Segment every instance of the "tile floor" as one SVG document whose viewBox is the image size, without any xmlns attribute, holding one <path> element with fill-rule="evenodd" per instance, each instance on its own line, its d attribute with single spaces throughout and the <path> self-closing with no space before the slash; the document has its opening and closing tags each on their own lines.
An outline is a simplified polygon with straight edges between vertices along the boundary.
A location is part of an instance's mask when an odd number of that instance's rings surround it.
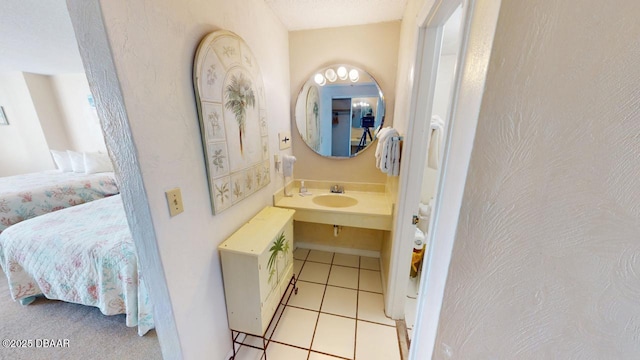
<svg viewBox="0 0 640 360">
<path fill-rule="evenodd" d="M 282 316 L 274 331 L 273 326 L 266 333 L 272 340 L 268 347 L 267 356 L 268 360 L 331 360 L 340 359 L 363 360 L 401 360 L 395 321 L 385 317 L 379 263 L 379 259 L 304 249 L 296 249 L 294 253 L 294 271 L 298 280 L 298 295 L 292 295 L 287 306 L 281 305 L 278 311 Z M 262 358 L 262 351 L 241 345 L 236 360 L 258 360 Z M 262 340 L 248 335 L 244 343 L 260 346 Z"/>
</svg>

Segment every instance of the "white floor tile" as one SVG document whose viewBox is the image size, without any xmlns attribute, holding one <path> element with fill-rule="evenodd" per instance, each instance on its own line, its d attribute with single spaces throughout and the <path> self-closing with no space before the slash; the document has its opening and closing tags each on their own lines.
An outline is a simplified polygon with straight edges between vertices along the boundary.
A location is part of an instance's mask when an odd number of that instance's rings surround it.
<svg viewBox="0 0 640 360">
<path fill-rule="evenodd" d="M 357 318 L 360 320 L 365 320 L 388 325 L 395 326 L 395 321 L 387 317 L 384 312 L 384 302 L 383 295 L 379 294 L 360 291 L 358 295 L 358 311 Z"/>
<path fill-rule="evenodd" d="M 333 260 L 333 264 L 343 266 L 354 267 L 358 268 L 359 266 L 359 256 L 355 255 L 343 254 L 339 253 L 335 253 Z"/>
<path fill-rule="evenodd" d="M 336 287 L 331 286 L 327 286 L 323 302 L 321 312 L 327 313 L 355 318 L 356 317 L 357 299 L 357 291 L 355 290 Z"/>
<path fill-rule="evenodd" d="M 304 350 L 290 346 L 272 342 L 270 342 L 267 348 L 267 357 L 274 359 L 301 360 L 307 360 L 309 350 Z M 242 351 L 238 351 L 238 360 L 262 360 L 262 350 L 243 346 Z M 243 343 L 263 348 L 264 344 L 260 338 L 248 336 Z"/>
<path fill-rule="evenodd" d="M 269 339 L 272 335 L 277 324 L 277 320 L 283 312 L 285 308 L 285 306 L 281 304 L 280 304 L 273 318 L 272 322 L 268 328 L 265 334 L 265 337 Z"/>
<path fill-rule="evenodd" d="M 356 359 L 377 360 L 400 360 L 401 358 L 397 337 L 396 328 L 387 326 L 358 321 L 357 326 L 357 334 Z"/>
<path fill-rule="evenodd" d="M 264 351 L 245 346 L 241 346 L 237 351 L 237 352 L 236 356 L 234 360 L 261 360 Z"/>
<path fill-rule="evenodd" d="M 301 260 L 294 259 L 294 268 L 293 270 L 297 280 L 298 277 L 305 261 Z"/>
<path fill-rule="evenodd" d="M 287 306 L 280 321 L 271 339 L 287 344 L 306 348 L 310 347 L 318 315 L 318 312 L 295 308 Z"/>
<path fill-rule="evenodd" d="M 330 356 L 324 354 L 320 354 L 312 351 L 313 352 L 310 352 L 309 360 L 334 360 L 336 359 L 341 360 L 341 359 L 336 357 Z"/>
<path fill-rule="evenodd" d="M 298 290 L 298 294 L 292 294 L 287 305 L 304 308 L 310 310 L 319 311 L 322 300 L 324 295 L 325 285 L 313 283 L 302 281 L 297 281 Z"/>
<path fill-rule="evenodd" d="M 405 300 L 405 322 L 408 329 L 413 329 L 415 322 L 416 313 L 417 305 L 417 299 L 406 297 Z"/>
<path fill-rule="evenodd" d="M 380 271 L 380 267 L 379 258 L 365 257 L 361 257 L 360 262 L 360 268 L 364 269 Z"/>
<path fill-rule="evenodd" d="M 308 350 L 304 350 L 297 348 L 272 342 L 268 345 L 267 352 L 267 358 L 276 360 L 280 359 L 293 360 L 307 360 Z"/>
<path fill-rule="evenodd" d="M 321 352 L 352 359 L 354 354 L 355 332 L 356 320 L 327 314 L 321 313 L 319 317 L 315 335 L 311 349 Z"/>
<path fill-rule="evenodd" d="M 319 283 L 326 284 L 329 275 L 330 265 L 306 261 L 300 273 L 299 280 Z"/>
<path fill-rule="evenodd" d="M 302 260 L 306 260 L 309 251 L 308 249 L 298 248 L 294 251 L 293 255 L 294 259 Z"/>
<path fill-rule="evenodd" d="M 382 293 L 382 285 L 381 280 L 380 271 L 376 271 L 366 270 L 360 269 L 360 275 L 359 290 L 372 291 L 370 292 Z"/>
<path fill-rule="evenodd" d="M 350 288 L 353 289 L 358 289 L 358 269 L 356 268 L 340 266 L 332 265 L 329 277 L 328 284 L 330 285 Z"/>
<path fill-rule="evenodd" d="M 333 257 L 334 253 L 316 250 L 311 250 L 307 258 L 307 261 L 311 261 L 329 264 L 333 263 L 332 262 Z"/>
</svg>

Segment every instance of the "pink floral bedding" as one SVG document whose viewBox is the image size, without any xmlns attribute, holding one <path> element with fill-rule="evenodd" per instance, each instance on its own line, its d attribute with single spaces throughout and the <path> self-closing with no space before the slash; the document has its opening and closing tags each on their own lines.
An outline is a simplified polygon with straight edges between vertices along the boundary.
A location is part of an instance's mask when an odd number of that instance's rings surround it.
<svg viewBox="0 0 640 360">
<path fill-rule="evenodd" d="M 90 174 L 82 174 L 70 172 L 50 171 L 40 172 L 0 178 L 0 233 L 10 226 L 24 220 L 61 209 L 114 195 L 120 193 L 113 172 L 109 172 Z"/>
<path fill-rule="evenodd" d="M 138 335 L 143 335 L 153 327 L 152 306 L 137 264 L 137 256 L 121 200 L 121 195 L 117 195 L 43 215 L 12 226 L 0 234 L 0 263 L 7 277 L 12 297 L 16 301 L 41 294 L 48 298 L 98 307 L 104 315 L 126 314 L 126 325 L 130 327 L 138 326 Z"/>
</svg>

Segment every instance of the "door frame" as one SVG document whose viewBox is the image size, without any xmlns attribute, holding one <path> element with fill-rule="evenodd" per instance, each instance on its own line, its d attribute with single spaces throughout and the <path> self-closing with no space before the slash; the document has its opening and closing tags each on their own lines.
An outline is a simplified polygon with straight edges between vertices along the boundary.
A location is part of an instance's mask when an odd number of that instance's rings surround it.
<svg viewBox="0 0 640 360">
<path fill-rule="evenodd" d="M 415 227 L 411 220 L 416 211 L 415 202 L 420 196 L 422 174 L 427 150 L 432 106 L 435 83 L 442 39 L 443 25 L 457 7 L 463 4 L 461 39 L 452 91 L 450 109 L 444 142 L 443 159 L 439 173 L 427 240 L 427 247 L 417 304 L 416 319 L 409 359 L 430 359 L 433 355 L 444 294 L 467 175 L 499 12 L 501 0 L 426 0 L 417 18 L 417 37 L 414 65 L 416 77 L 411 94 L 410 109 L 403 162 L 412 166 L 402 166 L 399 182 L 398 209 L 394 222 L 397 229 L 394 233 L 386 303 L 385 307 L 388 315 L 395 319 L 404 317 L 404 309 Z"/>
</svg>

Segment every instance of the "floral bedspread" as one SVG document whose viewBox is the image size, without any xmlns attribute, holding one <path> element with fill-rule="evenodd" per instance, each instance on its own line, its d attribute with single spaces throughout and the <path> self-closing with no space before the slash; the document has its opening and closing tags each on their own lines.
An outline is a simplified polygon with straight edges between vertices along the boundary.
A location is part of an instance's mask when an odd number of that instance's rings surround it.
<svg viewBox="0 0 640 360">
<path fill-rule="evenodd" d="M 50 171 L 40 172 L 0 178 L 0 233 L 8 227 L 21 221 L 54 211 L 117 194 L 119 190 L 113 172 L 89 174 L 82 174 L 70 172 Z"/>
<path fill-rule="evenodd" d="M 126 314 L 126 325 L 130 327 L 138 326 L 138 334 L 143 335 L 154 326 L 151 301 L 138 268 L 136 251 L 128 225 L 120 194 L 36 217 L 10 227 L 0 234 L 0 263 L 7 277 L 12 297 L 15 301 L 41 294 L 48 298 L 97 307 L 106 315 Z"/>
</svg>

